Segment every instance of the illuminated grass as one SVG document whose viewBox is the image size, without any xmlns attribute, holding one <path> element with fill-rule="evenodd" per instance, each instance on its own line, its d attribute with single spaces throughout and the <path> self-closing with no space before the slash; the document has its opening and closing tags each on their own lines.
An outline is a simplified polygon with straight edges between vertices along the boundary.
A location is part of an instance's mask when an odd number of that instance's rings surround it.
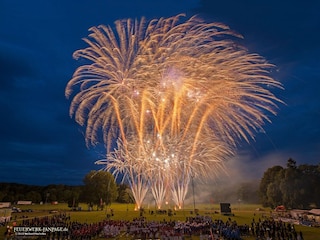
<svg viewBox="0 0 320 240">
<path fill-rule="evenodd" d="M 38 217 L 50 215 L 50 211 L 55 210 L 61 212 L 66 212 L 66 214 L 70 214 L 71 221 L 76 221 L 84 223 L 92 223 L 101 221 L 106 219 L 107 214 L 111 214 L 110 209 L 112 208 L 114 212 L 114 216 L 109 217 L 115 220 L 131 220 L 140 216 L 140 211 L 134 211 L 134 204 L 114 204 L 102 211 L 88 211 L 87 204 L 81 204 L 82 211 L 69 211 L 67 204 L 47 205 L 18 206 L 22 209 L 27 209 L 31 208 L 35 211 L 31 212 L 14 213 L 12 216 L 18 223 L 22 220 L 21 216 Z M 214 219 L 219 219 L 226 221 L 229 217 L 240 225 L 246 224 L 250 225 L 253 218 L 256 220 L 265 216 L 270 216 L 270 209 L 262 209 L 261 205 L 237 204 L 231 205 L 232 212 L 235 216 L 224 216 L 219 213 L 220 206 L 217 204 L 202 204 L 197 206 L 200 215 L 209 215 Z M 185 221 L 186 217 L 193 216 L 193 206 L 189 206 L 184 210 L 175 211 L 174 216 L 169 216 L 166 214 L 155 214 L 151 215 L 149 211 L 155 210 L 155 206 L 153 206 L 145 209 L 144 217 L 151 221 L 162 221 L 163 219 L 170 220 L 176 220 Z M 320 229 L 296 225 L 295 227 L 297 232 L 302 231 L 305 240 L 313 240 L 320 236 Z M 0 235 L 4 237 L 5 227 L 0 227 Z M 254 237 L 247 237 L 246 240 L 254 240 Z M 263 210 L 258 211 L 258 207 Z"/>
</svg>

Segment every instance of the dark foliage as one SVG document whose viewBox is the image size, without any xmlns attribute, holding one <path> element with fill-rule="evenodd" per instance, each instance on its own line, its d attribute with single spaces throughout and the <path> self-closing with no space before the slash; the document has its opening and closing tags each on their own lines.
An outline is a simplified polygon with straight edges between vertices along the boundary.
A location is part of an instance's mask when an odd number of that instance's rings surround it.
<svg viewBox="0 0 320 240">
<path fill-rule="evenodd" d="M 320 207 L 320 165 L 308 165 L 306 164 L 297 166 L 295 161 L 289 158 L 286 169 L 280 166 L 275 166 L 266 170 L 261 180 L 259 191 L 261 202 L 265 207 L 270 207 L 274 208 L 279 205 L 283 205 L 290 209 L 298 208 L 303 209 L 317 208 Z"/>
</svg>

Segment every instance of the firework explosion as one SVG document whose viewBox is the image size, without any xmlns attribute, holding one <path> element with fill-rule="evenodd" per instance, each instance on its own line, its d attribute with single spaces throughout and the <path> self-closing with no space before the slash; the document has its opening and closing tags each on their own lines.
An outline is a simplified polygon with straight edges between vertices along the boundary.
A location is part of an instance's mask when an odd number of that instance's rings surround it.
<svg viewBox="0 0 320 240">
<path fill-rule="evenodd" d="M 221 23 L 206 23 L 194 16 L 185 21 L 181 21 L 182 15 L 153 20 L 148 23 L 144 19 L 136 20 L 116 21 L 114 30 L 109 26 L 91 27 L 89 37 L 84 40 L 89 46 L 74 53 L 74 57 L 87 59 L 91 63 L 78 67 L 66 88 L 66 96 L 70 98 L 75 89 L 79 92 L 73 95 L 69 113 L 81 125 L 86 127 L 85 139 L 88 145 L 94 145 L 103 141 L 107 151 L 107 159 L 96 163 L 106 165 L 105 169 L 116 175 L 121 172 L 130 185 L 139 208 L 149 187 L 159 208 L 166 197 L 170 195 L 176 205 L 182 207 L 191 176 L 207 178 L 223 170 L 223 162 L 233 155 L 238 141 L 244 139 L 249 142 L 256 131 L 261 130 L 265 121 L 269 121 L 267 114 L 276 114 L 276 104 L 281 101 L 271 93 L 270 88 L 281 88 L 281 84 L 269 76 L 269 72 L 273 66 L 256 54 L 251 54 L 231 40 L 240 36 Z M 116 148 L 111 147 L 117 138 Z"/>
</svg>

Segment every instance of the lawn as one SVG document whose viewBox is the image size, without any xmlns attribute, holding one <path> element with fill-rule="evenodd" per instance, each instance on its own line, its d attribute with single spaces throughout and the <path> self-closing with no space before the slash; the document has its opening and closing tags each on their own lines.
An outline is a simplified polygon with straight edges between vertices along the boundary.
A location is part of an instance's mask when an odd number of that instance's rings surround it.
<svg viewBox="0 0 320 240">
<path fill-rule="evenodd" d="M 71 220 L 84 223 L 92 223 L 102 221 L 108 216 L 114 220 L 131 220 L 140 216 L 140 212 L 134 210 L 134 204 L 113 204 L 106 209 L 97 211 L 95 208 L 93 211 L 88 211 L 88 208 L 86 204 L 80 204 L 81 210 L 77 211 L 71 211 L 66 204 L 59 203 L 61 204 L 53 205 L 49 204 L 45 205 L 18 206 L 21 210 L 32 209 L 32 212 L 27 212 L 13 213 L 12 216 L 13 221 L 19 222 L 26 218 L 45 216 L 57 214 L 59 212 L 64 212 L 70 216 Z M 239 225 L 243 225 L 245 224 L 250 225 L 253 219 L 258 220 L 270 216 L 270 209 L 263 209 L 258 205 L 247 205 L 243 204 L 234 206 L 231 205 L 232 212 L 235 216 L 224 216 L 219 213 L 220 207 L 219 205 L 208 205 L 205 204 L 201 205 L 196 205 L 200 215 L 208 215 L 215 219 L 219 219 L 226 221 L 229 217 Z M 143 215 L 147 220 L 160 221 L 164 219 L 168 220 L 176 220 L 185 221 L 188 216 L 195 216 L 192 205 L 182 210 L 173 211 L 173 216 L 168 216 L 168 214 L 155 214 L 154 207 L 152 207 L 146 207 Z M 297 225 L 295 227 L 297 231 L 302 231 L 305 240 L 310 240 L 319 239 L 320 233 L 320 228 L 315 228 Z M 0 236 L 3 236 L 5 231 L 5 227 L 0 227 Z M 254 240 L 254 237 L 247 237 L 246 240 Z"/>
</svg>

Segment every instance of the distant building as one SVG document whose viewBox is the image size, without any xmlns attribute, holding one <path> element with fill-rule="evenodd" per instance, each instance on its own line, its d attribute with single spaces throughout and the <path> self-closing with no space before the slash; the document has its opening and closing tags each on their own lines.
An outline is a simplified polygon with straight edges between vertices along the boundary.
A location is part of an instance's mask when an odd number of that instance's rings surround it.
<svg viewBox="0 0 320 240">
<path fill-rule="evenodd" d="M 32 203 L 32 201 L 19 201 L 18 200 L 17 205 L 31 205 Z"/>
<path fill-rule="evenodd" d="M 307 218 L 308 210 L 292 209 L 294 210 L 290 210 L 290 213 L 291 217 L 298 220 L 299 219 L 305 219 Z"/>
<path fill-rule="evenodd" d="M 308 210 L 308 215 L 307 215 L 309 220 L 312 220 L 318 223 L 320 223 L 320 209 L 313 209 L 309 211 Z"/>
<path fill-rule="evenodd" d="M 0 208 L 10 208 L 11 204 L 10 202 L 0 202 Z"/>
</svg>

